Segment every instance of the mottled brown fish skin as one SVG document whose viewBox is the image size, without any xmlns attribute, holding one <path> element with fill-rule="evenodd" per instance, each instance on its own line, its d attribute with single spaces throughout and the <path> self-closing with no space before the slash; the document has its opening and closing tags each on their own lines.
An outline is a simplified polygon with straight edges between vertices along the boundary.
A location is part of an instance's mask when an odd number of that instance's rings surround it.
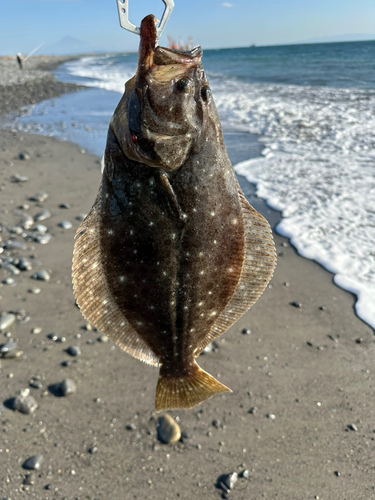
<svg viewBox="0 0 375 500">
<path fill-rule="evenodd" d="M 262 292 L 271 277 L 275 264 L 275 251 L 269 225 L 246 201 L 241 192 L 224 145 L 219 119 L 200 60 L 200 48 L 184 54 L 156 47 L 155 18 L 149 16 L 142 21 L 138 69 L 136 77 L 127 83 L 125 93 L 111 120 L 105 155 L 105 168 L 97 200 L 91 212 L 78 231 L 73 264 L 73 283 L 77 301 L 85 317 L 132 355 L 148 363 L 161 366 L 156 396 L 156 409 L 189 408 L 218 393 L 230 390 L 200 368 L 194 360 L 212 340 L 220 335 L 252 305 Z"/>
</svg>

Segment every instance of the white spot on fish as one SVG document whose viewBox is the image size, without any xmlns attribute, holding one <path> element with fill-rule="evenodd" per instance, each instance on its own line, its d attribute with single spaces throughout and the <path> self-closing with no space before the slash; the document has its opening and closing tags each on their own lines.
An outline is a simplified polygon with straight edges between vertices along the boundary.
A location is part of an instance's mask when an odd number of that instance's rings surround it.
<svg viewBox="0 0 375 500">
<path fill-rule="evenodd" d="M 125 277 L 124 276 L 120 276 L 119 280 L 121 281 L 119 282 L 123 282 L 125 279 Z"/>
<path fill-rule="evenodd" d="M 154 222 L 150 222 L 149 225 L 152 226 L 154 225 Z"/>
<path fill-rule="evenodd" d="M 215 216 L 215 212 L 210 212 L 210 214 L 213 218 Z"/>
<path fill-rule="evenodd" d="M 198 307 L 200 307 L 205 303 L 202 301 L 198 303 Z"/>
<path fill-rule="evenodd" d="M 232 223 L 234 224 L 234 225 L 238 223 L 238 220 L 237 219 L 233 219 Z"/>
<path fill-rule="evenodd" d="M 204 270 L 202 270 L 201 272 L 200 270 L 200 275 L 203 275 L 204 274 Z"/>
<path fill-rule="evenodd" d="M 233 270 L 234 269 L 230 268 L 229 267 L 228 272 L 233 272 Z"/>
<path fill-rule="evenodd" d="M 113 230 L 109 230 L 106 232 L 110 235 L 114 234 L 113 233 Z"/>
<path fill-rule="evenodd" d="M 203 255 L 203 252 L 201 252 L 197 255 L 200 257 L 203 257 L 204 253 Z"/>
<path fill-rule="evenodd" d="M 216 311 L 212 311 L 210 315 L 210 316 L 214 316 L 218 313 Z"/>
<path fill-rule="evenodd" d="M 212 291 L 208 291 L 208 295 L 212 295 Z"/>
<path fill-rule="evenodd" d="M 102 303 L 104 305 L 106 305 L 108 302 L 108 300 L 103 300 Z"/>
<path fill-rule="evenodd" d="M 98 267 L 98 263 L 97 262 L 92 265 L 92 269 L 94 269 Z"/>
</svg>

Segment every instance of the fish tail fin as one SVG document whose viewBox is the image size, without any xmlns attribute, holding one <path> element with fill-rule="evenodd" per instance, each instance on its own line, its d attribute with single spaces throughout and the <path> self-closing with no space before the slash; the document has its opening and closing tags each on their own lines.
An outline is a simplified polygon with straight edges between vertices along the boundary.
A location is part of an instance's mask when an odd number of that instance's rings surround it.
<svg viewBox="0 0 375 500">
<path fill-rule="evenodd" d="M 217 394 L 225 392 L 233 392 L 229 388 L 219 382 L 213 377 L 198 366 L 194 360 L 194 365 L 193 374 L 189 376 L 172 378 L 159 375 L 156 391 L 155 406 L 156 411 L 160 411 L 178 409 L 189 409 L 199 404 L 205 400 Z"/>
</svg>

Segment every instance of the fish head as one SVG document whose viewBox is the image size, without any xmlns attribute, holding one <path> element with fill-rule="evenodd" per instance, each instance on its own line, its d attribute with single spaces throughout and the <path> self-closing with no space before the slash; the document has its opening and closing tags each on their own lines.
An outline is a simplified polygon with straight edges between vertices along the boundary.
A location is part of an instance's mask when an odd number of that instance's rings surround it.
<svg viewBox="0 0 375 500">
<path fill-rule="evenodd" d="M 197 153 L 202 148 L 207 136 L 205 132 L 209 122 L 210 108 L 216 116 L 216 109 L 213 103 L 208 82 L 201 63 L 202 49 L 198 46 L 189 51 L 181 51 L 157 46 L 156 19 L 151 14 L 141 22 L 141 39 L 139 51 L 137 73 L 126 85 L 124 95 L 112 119 L 112 128 L 125 154 L 129 158 L 147 165 L 169 171 L 179 168 L 192 153 Z"/>
</svg>

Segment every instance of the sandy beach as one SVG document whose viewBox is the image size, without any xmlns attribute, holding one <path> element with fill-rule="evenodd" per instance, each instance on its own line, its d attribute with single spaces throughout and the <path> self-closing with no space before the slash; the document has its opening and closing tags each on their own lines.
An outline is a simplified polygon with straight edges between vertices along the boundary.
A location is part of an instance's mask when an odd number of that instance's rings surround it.
<svg viewBox="0 0 375 500">
<path fill-rule="evenodd" d="M 1 391 L 0 406 L 0 498 L 11 500 L 22 498 L 100 500 L 145 499 L 165 500 L 194 498 L 246 500 L 274 499 L 283 500 L 369 500 L 375 497 L 375 414 L 373 361 L 375 353 L 374 331 L 354 314 L 354 296 L 332 284 L 332 275 L 315 263 L 300 257 L 286 239 L 274 234 L 279 259 L 275 274 L 261 299 L 199 361 L 202 367 L 232 389 L 234 393 L 218 396 L 189 411 L 170 412 L 181 428 L 182 439 L 174 445 L 161 444 L 157 436 L 158 415 L 153 411 L 157 370 L 136 361 L 88 326 L 75 305 L 70 277 L 74 235 L 81 217 L 91 209 L 100 181 L 100 159 L 71 143 L 59 142 L 53 138 L 0 130 L 0 274 L 0 313 L 16 318 L 0 332 L 0 346 L 13 339 L 17 344 L 11 356 L 3 353 L 0 362 Z M 52 58 L 31 70 L 23 83 L 11 82 L 2 71 L 0 79 L 0 114 L 79 88 L 58 82 L 46 71 L 62 61 Z M 280 216 L 265 205 L 243 179 L 239 179 L 251 204 L 275 226 Z M 39 407 L 27 414 L 14 409 L 14 397 L 27 388 Z M 228 493 L 217 487 L 218 476 L 234 472 L 243 473 Z M 242 160 L 234 137 L 227 136 L 228 149 L 233 163 Z M 25 460 L 41 453 L 44 460 L 36 471 L 25 470 Z M 71 379 L 77 387 L 65 398 L 56 387 L 65 379 Z M 35 232 L 36 224 L 43 224 L 51 237 L 47 244 Z M 48 271 L 49 281 L 32 279 L 33 274 L 42 270 Z M 18 271 L 19 260 L 28 259 L 28 270 Z M 65 229 L 58 224 L 68 220 L 73 226 Z M 18 100 L 19 89 L 30 89 Z M 34 223 L 34 217 L 47 210 L 42 217 Z M 32 219 L 30 228 L 25 230 L 25 221 Z M 260 150 L 255 141 L 253 154 Z"/>
</svg>

